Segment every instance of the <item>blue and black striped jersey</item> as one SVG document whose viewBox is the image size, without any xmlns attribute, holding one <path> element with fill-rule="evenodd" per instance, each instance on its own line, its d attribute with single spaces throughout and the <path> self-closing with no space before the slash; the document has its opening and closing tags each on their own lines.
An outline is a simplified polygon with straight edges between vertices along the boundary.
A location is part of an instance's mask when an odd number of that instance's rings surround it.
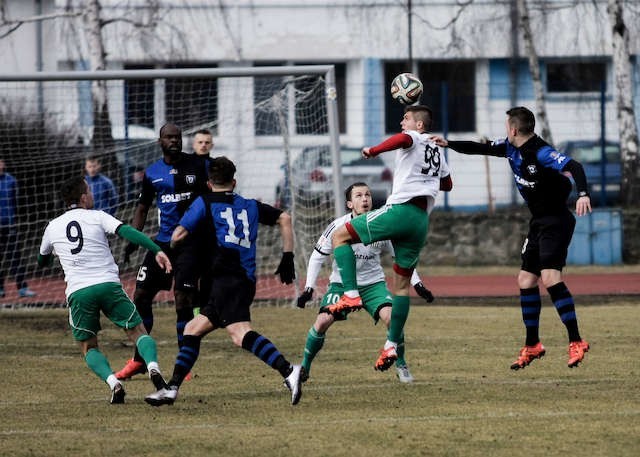
<svg viewBox="0 0 640 457">
<path fill-rule="evenodd" d="M 506 138 L 488 143 L 480 143 L 469 141 L 448 141 L 450 148 L 462 153 L 488 155 L 507 158 L 513 173 L 516 185 L 520 193 L 527 204 L 533 216 L 541 216 L 561 213 L 567 211 L 567 200 L 572 188 L 571 180 L 563 174 L 572 162 L 571 158 L 559 152 L 539 137 L 535 135 L 517 149 Z M 586 187 L 586 183 L 578 185 Z"/>
<path fill-rule="evenodd" d="M 179 224 L 192 233 L 206 222 L 207 226 L 204 236 L 209 242 L 212 260 L 212 275 L 233 274 L 245 276 L 251 281 L 256 282 L 256 242 L 258 234 L 258 224 L 262 224 L 272 226 L 276 224 L 282 211 L 271 206 L 252 199 L 246 199 L 232 192 L 214 192 L 197 198 L 184 214 Z"/>
<path fill-rule="evenodd" d="M 139 203 L 149 207 L 155 198 L 159 213 L 159 230 L 156 241 L 169 242 L 172 234 L 183 214 L 196 197 L 208 192 L 206 162 L 199 157 L 181 152 L 180 158 L 175 164 L 167 164 L 163 158 L 146 167 Z"/>
</svg>

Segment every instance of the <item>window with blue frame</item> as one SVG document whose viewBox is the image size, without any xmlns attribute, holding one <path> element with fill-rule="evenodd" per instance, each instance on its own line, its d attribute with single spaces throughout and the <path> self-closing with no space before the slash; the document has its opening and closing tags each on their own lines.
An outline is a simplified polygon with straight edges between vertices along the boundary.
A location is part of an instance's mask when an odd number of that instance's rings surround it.
<svg viewBox="0 0 640 457">
<path fill-rule="evenodd" d="M 533 85 L 528 63 L 525 59 L 517 59 L 514 63 L 509 59 L 492 59 L 489 63 L 489 98 L 493 100 L 507 100 L 511 99 L 512 92 L 515 88 L 515 98 L 519 100 L 526 100 L 534 98 Z M 512 87 L 512 74 L 515 74 L 515 87 Z"/>
<path fill-rule="evenodd" d="M 475 82 L 476 65 L 474 61 L 456 60 L 446 61 L 424 61 L 418 62 L 418 75 L 423 84 L 424 90 L 421 103 L 430 107 L 434 113 L 433 125 L 431 130 L 435 132 L 474 132 L 476 127 L 475 110 L 476 103 Z M 406 62 L 390 61 L 384 63 L 384 81 L 386 105 L 385 112 L 385 126 L 386 132 L 397 132 L 400 128 L 400 121 L 403 115 L 404 107 L 387 96 L 391 82 L 397 74 L 407 71 Z"/>
</svg>

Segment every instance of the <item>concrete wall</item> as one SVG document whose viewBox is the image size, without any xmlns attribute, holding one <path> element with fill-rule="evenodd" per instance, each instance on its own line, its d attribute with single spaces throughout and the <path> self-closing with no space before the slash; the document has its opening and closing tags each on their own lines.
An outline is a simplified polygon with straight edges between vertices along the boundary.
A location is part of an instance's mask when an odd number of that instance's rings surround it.
<svg viewBox="0 0 640 457">
<path fill-rule="evenodd" d="M 480 265 L 520 265 L 520 253 L 523 241 L 527 233 L 530 213 L 524 208 L 513 210 L 501 210 L 492 215 L 485 213 L 467 213 L 434 211 L 431 216 L 431 222 L 427 245 L 422 251 L 420 264 L 427 265 L 475 266 Z M 624 210 L 622 217 L 623 264 L 640 264 L 640 209 Z"/>
</svg>

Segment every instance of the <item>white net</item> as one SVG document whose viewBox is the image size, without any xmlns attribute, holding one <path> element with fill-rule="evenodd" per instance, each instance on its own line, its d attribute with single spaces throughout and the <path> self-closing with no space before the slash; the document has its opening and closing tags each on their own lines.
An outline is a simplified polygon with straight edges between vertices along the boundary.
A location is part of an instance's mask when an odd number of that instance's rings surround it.
<svg viewBox="0 0 640 457">
<path fill-rule="evenodd" d="M 112 180 L 118 202 L 105 202 L 103 207 L 125 223 L 131 223 L 145 167 L 163 156 L 157 141 L 159 127 L 167 121 L 183 128 L 183 150 L 190 153 L 192 134 L 201 129 L 211 130 L 215 144 L 210 156 L 226 155 L 237 164 L 237 193 L 286 209 L 293 214 L 296 240 L 296 267 L 299 280 L 303 281 L 308 257 L 316 239 L 335 213 L 331 183 L 325 176 L 323 192 L 306 192 L 309 186 L 292 177 L 291 164 L 309 148 L 329 149 L 331 144 L 327 96 L 327 79 L 324 72 L 287 74 L 285 66 L 277 74 L 259 74 L 263 69 L 235 69 L 234 75 L 216 74 L 209 76 L 201 69 L 196 77 L 183 70 L 175 74 L 165 69 L 161 78 L 156 71 L 132 71 L 129 79 L 123 71 L 116 77 L 99 80 L 54 78 L 41 81 L 15 81 L 0 77 L 0 131 L 4 139 L 0 146 L 0 158 L 5 162 L 5 174 L 0 177 L 1 274 L 4 279 L 0 302 L 3 307 L 28 306 L 58 306 L 65 302 L 63 274 L 56 260 L 51 268 L 37 268 L 36 259 L 42 234 L 47 222 L 64 211 L 58 192 L 60 183 L 72 175 L 85 174 L 86 158 L 96 159 L 101 166 L 100 173 Z M 283 286 L 274 274 L 280 259 L 282 245 L 277 228 L 261 227 L 258 243 L 258 278 L 256 302 L 292 304 L 301 285 Z M 119 265 L 125 290 L 132 295 L 135 286 L 135 274 L 145 252 L 138 250 L 127 265 L 122 262 L 125 241 L 114 236 L 111 249 Z M 157 234 L 157 213 L 152 208 L 143 231 L 150 236 Z M 15 179 L 17 199 L 11 202 L 2 186 L 10 181 L 9 174 Z M 97 114 L 94 102 L 103 94 L 107 103 L 109 118 Z M 157 302 L 172 302 L 172 292 L 165 292 L 156 297 Z"/>
</svg>

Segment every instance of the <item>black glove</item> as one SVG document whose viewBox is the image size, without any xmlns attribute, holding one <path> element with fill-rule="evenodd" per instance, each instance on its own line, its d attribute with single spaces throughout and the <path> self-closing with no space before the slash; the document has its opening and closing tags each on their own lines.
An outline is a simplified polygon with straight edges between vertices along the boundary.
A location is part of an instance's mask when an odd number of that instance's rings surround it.
<svg viewBox="0 0 640 457">
<path fill-rule="evenodd" d="M 124 258 L 123 260 L 125 264 L 129 263 L 130 259 L 130 256 L 138 249 L 138 245 L 134 243 L 130 242 L 129 242 L 125 248 L 124 251 Z"/>
<path fill-rule="evenodd" d="M 414 287 L 415 290 L 418 295 L 423 298 L 429 303 L 433 302 L 434 301 L 434 297 L 431 291 L 425 287 L 423 283 L 422 282 L 418 282 Z"/>
<path fill-rule="evenodd" d="M 312 299 L 312 294 L 313 296 L 314 289 L 308 286 L 298 298 L 297 301 L 297 307 L 301 308 L 305 308 L 306 303 Z"/>
<path fill-rule="evenodd" d="M 281 282 L 287 284 L 291 284 L 295 278 L 295 269 L 293 260 L 294 256 L 293 252 L 283 252 L 281 260 L 279 265 L 277 269 L 274 274 L 279 274 Z"/>
</svg>

